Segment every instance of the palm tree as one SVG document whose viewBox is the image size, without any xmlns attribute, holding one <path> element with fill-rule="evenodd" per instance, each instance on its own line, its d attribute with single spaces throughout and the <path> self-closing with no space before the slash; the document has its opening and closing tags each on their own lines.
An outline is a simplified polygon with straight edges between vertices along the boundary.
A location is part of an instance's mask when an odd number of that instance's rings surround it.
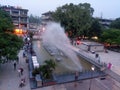
<svg viewBox="0 0 120 90">
<path fill-rule="evenodd" d="M 55 68 L 56 64 L 55 63 L 52 59 L 48 60 L 45 60 L 45 64 L 41 66 L 40 67 L 39 69 L 44 80 L 45 79 L 51 79 L 52 77 L 52 73 Z"/>
<path fill-rule="evenodd" d="M 56 64 L 55 63 L 51 58 L 50 60 L 46 60 L 45 63 L 50 69 L 55 69 Z"/>
</svg>

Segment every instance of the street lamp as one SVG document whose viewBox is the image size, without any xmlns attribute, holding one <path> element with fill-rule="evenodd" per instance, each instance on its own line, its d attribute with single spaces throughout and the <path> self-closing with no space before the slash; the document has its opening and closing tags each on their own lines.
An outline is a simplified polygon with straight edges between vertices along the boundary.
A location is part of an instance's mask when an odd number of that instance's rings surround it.
<svg viewBox="0 0 120 90">
<path fill-rule="evenodd" d="M 92 78 L 92 74 L 91 72 L 91 77 L 90 81 L 89 90 L 91 90 Z M 91 70 L 94 71 L 95 70 L 95 66 L 93 65 L 92 64 Z"/>
</svg>

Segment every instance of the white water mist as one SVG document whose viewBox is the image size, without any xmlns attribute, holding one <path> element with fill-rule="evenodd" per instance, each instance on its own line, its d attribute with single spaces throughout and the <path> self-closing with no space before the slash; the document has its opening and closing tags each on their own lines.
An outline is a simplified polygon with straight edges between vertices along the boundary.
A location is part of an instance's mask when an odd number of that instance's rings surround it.
<svg viewBox="0 0 120 90">
<path fill-rule="evenodd" d="M 42 38 L 44 43 L 47 43 L 56 47 L 63 52 L 66 56 L 70 58 L 69 60 L 73 60 L 71 61 L 77 66 L 77 70 L 81 70 L 82 68 L 79 60 L 76 54 L 75 53 L 70 47 L 72 47 L 70 43 L 70 41 L 66 35 L 64 31 L 64 28 L 61 27 L 59 23 L 52 22 L 48 22 L 50 23 L 47 23 L 46 28 L 43 34 Z M 69 69 L 72 68 L 70 69 L 74 68 L 65 64 L 65 66 L 69 68 Z"/>
</svg>

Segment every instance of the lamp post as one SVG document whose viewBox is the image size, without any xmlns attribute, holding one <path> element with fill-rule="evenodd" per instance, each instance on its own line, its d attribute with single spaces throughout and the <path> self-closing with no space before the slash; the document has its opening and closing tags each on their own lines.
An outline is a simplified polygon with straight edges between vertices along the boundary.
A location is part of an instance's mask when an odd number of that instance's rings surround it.
<svg viewBox="0 0 120 90">
<path fill-rule="evenodd" d="M 92 74 L 91 72 L 91 77 L 89 86 L 89 90 L 91 90 L 92 78 Z M 95 70 L 95 66 L 93 65 L 91 68 L 92 72 L 93 71 Z"/>
</svg>

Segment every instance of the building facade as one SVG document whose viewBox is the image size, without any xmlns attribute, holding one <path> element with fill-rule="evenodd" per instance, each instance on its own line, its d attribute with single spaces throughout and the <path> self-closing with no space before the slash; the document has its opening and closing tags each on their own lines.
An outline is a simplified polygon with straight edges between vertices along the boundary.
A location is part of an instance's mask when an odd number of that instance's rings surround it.
<svg viewBox="0 0 120 90">
<path fill-rule="evenodd" d="M 15 25 L 15 29 L 18 29 L 23 31 L 23 32 L 28 30 L 29 29 L 29 25 L 28 14 L 28 10 L 26 9 L 22 9 L 21 7 L 17 7 L 11 6 L 7 5 L 9 6 L 0 6 L 1 9 L 9 13 L 12 19 L 13 24 Z"/>
<path fill-rule="evenodd" d="M 42 24 L 46 24 L 47 22 L 52 21 L 52 12 L 48 11 L 50 12 L 43 13 L 41 17 L 42 21 Z"/>
<path fill-rule="evenodd" d="M 105 28 L 109 28 L 111 23 L 115 20 L 111 19 L 109 19 L 97 18 L 98 19 L 100 24 L 102 24 Z"/>
</svg>

